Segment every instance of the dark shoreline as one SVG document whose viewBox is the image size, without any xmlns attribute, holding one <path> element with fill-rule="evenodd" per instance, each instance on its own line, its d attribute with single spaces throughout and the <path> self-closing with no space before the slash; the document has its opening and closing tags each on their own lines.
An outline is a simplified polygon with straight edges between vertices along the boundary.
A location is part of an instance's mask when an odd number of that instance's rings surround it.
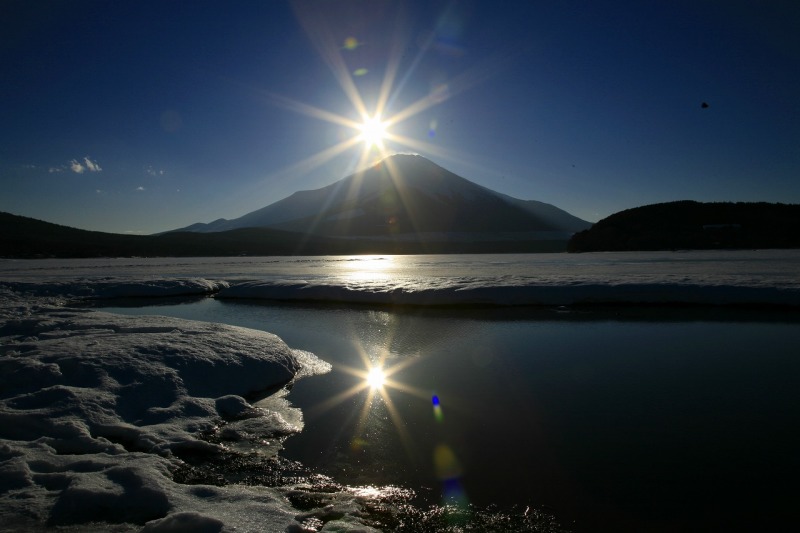
<svg viewBox="0 0 800 533">
<path fill-rule="evenodd" d="M 221 453 L 205 454 L 190 452 L 179 455 L 184 465 L 172 472 L 174 481 L 182 484 L 223 486 L 234 484 L 271 487 L 283 492 L 294 508 L 302 513 L 296 518 L 312 526 L 342 517 L 324 510 L 342 493 L 355 494 L 361 509 L 358 516 L 366 525 L 385 531 L 408 533 L 437 533 L 458 526 L 474 531 L 504 533 L 508 531 L 539 533 L 570 533 L 569 529 L 563 527 L 556 517 L 544 510 L 497 505 L 482 507 L 471 504 L 467 506 L 429 504 L 430 497 L 422 497 L 410 489 L 391 485 L 367 487 L 367 492 L 361 487 L 345 485 L 328 476 L 317 473 L 300 462 L 287 459 L 280 455 L 267 457 L 256 452 L 244 453 L 229 450 Z M 212 443 L 220 444 L 220 440 L 209 434 L 202 437 Z"/>
</svg>

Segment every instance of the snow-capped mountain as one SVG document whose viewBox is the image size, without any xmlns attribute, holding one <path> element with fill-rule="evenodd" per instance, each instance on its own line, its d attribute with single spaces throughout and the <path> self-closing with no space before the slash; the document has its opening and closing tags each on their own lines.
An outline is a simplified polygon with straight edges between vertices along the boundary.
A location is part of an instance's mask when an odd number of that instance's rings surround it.
<svg viewBox="0 0 800 533">
<path fill-rule="evenodd" d="M 327 236 L 346 237 L 393 237 L 412 236 L 424 239 L 425 235 L 465 236 L 479 234 L 516 234 L 539 238 L 565 239 L 575 232 L 586 229 L 592 225 L 548 203 L 520 200 L 483 187 L 454 174 L 421 156 L 398 154 L 389 157 L 369 168 L 320 189 L 298 192 L 282 200 L 232 220 L 220 219 L 207 224 L 199 223 L 175 231 L 217 232 L 250 227 L 262 227 Z"/>
</svg>

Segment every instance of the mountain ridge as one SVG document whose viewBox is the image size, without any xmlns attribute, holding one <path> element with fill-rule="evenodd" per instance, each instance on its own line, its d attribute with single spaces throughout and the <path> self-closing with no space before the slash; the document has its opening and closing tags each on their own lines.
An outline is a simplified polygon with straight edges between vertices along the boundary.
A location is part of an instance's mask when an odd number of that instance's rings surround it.
<svg viewBox="0 0 800 533">
<path fill-rule="evenodd" d="M 488 233 L 476 241 L 476 233 L 418 234 L 349 238 L 312 235 L 266 228 L 247 228 L 210 233 L 174 232 L 157 235 L 127 235 L 77 229 L 0 211 L 0 257 L 10 258 L 81 257 L 165 257 L 311 255 L 464 253 L 507 253 L 671 250 L 683 249 L 800 248 L 800 205 L 788 204 L 679 201 L 632 208 L 614 214 L 600 221 L 590 230 L 577 233 L 569 241 L 537 239 L 536 233 L 504 232 Z"/>
<path fill-rule="evenodd" d="M 520 200 L 471 182 L 420 156 L 402 154 L 391 156 L 368 168 L 319 189 L 297 192 L 284 199 L 234 219 L 220 219 L 154 235 L 125 235 L 81 230 L 0 212 L 0 257 L 186 256 L 377 254 L 554 252 L 564 251 L 569 237 L 576 231 L 591 225 L 554 206 L 533 200 Z"/>
<path fill-rule="evenodd" d="M 550 204 L 532 200 L 520 200 L 472 182 L 445 169 L 422 156 L 395 153 L 372 166 L 319 189 L 299 191 L 283 199 L 234 219 L 220 219 L 206 224 L 196 223 L 173 231 L 215 232 L 245 227 L 268 227 L 303 233 L 342 237 L 375 236 L 393 236 L 406 233 L 489 232 L 540 231 L 545 236 L 567 239 L 573 233 L 587 228 L 592 225 Z"/>
</svg>

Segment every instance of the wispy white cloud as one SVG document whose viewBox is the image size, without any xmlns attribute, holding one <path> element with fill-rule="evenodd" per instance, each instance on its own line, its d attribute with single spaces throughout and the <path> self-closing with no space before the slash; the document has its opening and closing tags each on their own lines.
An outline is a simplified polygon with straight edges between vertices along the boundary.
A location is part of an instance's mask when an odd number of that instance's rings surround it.
<svg viewBox="0 0 800 533">
<path fill-rule="evenodd" d="M 86 169 L 82 164 L 77 161 L 73 159 L 73 160 L 70 161 L 70 169 L 74 172 L 80 174 L 84 173 Z"/>
<path fill-rule="evenodd" d="M 64 167 L 50 167 L 48 170 L 49 173 L 59 173 L 63 171 L 64 169 Z"/>
<path fill-rule="evenodd" d="M 88 156 L 84 158 L 84 162 L 87 169 L 92 172 L 98 172 L 102 171 L 102 169 L 96 161 L 92 161 Z"/>
<path fill-rule="evenodd" d="M 103 171 L 99 164 L 95 161 L 92 160 L 87 156 L 83 158 L 83 162 L 79 162 L 78 160 L 74 159 L 69 162 L 69 167 L 71 171 L 75 173 L 82 174 L 87 171 L 92 172 L 98 172 Z"/>
<path fill-rule="evenodd" d="M 136 188 L 136 191 L 143 191 L 146 189 L 142 186 L 140 186 Z"/>
</svg>

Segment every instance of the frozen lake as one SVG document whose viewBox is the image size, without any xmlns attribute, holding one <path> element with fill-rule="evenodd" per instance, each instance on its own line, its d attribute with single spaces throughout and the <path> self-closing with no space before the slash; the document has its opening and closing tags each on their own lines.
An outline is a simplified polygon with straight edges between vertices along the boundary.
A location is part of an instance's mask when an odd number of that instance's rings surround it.
<svg viewBox="0 0 800 533">
<path fill-rule="evenodd" d="M 800 251 L 767 251 L 525 255 L 150 259 L 0 261 L 0 284 L 20 297 L 44 298 L 56 305 L 89 299 L 118 314 L 158 315 L 229 324 L 276 333 L 292 348 L 311 352 L 333 365 L 333 372 L 297 381 L 286 398 L 302 412 L 302 432 L 285 440 L 284 455 L 350 486 L 399 485 L 412 488 L 423 506 L 442 503 L 542 509 L 574 531 L 715 530 L 787 525 L 793 521 L 800 465 L 794 455 L 800 443 L 795 427 L 800 411 L 796 382 L 800 364 L 795 352 L 800 340 L 799 288 Z M 366 387 L 367 368 L 380 365 L 388 375 L 383 388 Z"/>
<path fill-rule="evenodd" d="M 287 441 L 284 454 L 349 484 L 399 484 L 413 488 L 423 501 L 532 506 L 552 512 L 565 525 L 579 531 L 711 529 L 788 523 L 798 494 L 794 481 L 800 470 L 795 454 L 800 438 L 794 428 L 800 414 L 797 387 L 800 318 L 796 311 L 707 307 L 570 307 L 442 309 L 263 301 L 218 298 L 178 304 L 111 308 L 115 313 L 158 314 L 238 325 L 274 332 L 294 348 L 311 351 L 334 366 L 333 372 L 298 382 L 287 398 L 304 412 L 305 430 Z M 477 256 L 477 263 L 462 257 L 351 258 L 291 259 L 279 266 L 265 258 L 265 270 L 258 272 L 253 259 L 206 265 L 208 278 L 303 282 L 368 287 L 414 283 L 416 287 L 454 283 L 478 283 L 483 287 L 528 283 L 557 285 L 576 280 L 690 284 L 724 287 L 780 287 L 793 293 L 797 286 L 797 252 L 695 252 L 683 254 L 590 254 L 578 256 Z M 380 360 L 391 375 L 382 395 L 361 386 L 367 366 Z"/>
<path fill-rule="evenodd" d="M 364 256 L 197 258 L 132 258 L 72 260 L 0 260 L 0 282 L 13 282 L 17 288 L 94 298 L 154 295 L 191 295 L 177 286 L 165 291 L 163 281 L 202 280 L 208 288 L 221 281 L 217 298 L 413 305 L 421 306 L 462 305 L 480 306 L 495 305 L 646 304 L 800 305 L 800 250 L 747 250 L 630 253 Z M 143 282 L 151 281 L 156 290 L 142 292 Z"/>
<path fill-rule="evenodd" d="M 570 284 L 605 284 L 646 283 L 745 286 L 765 286 L 800 289 L 800 250 L 744 250 L 738 251 L 628 252 L 570 254 L 431 255 L 196 258 L 139 258 L 14 260 L 0 259 L 0 281 L 32 281 L 119 278 L 161 277 L 172 278 L 200 277 L 235 281 L 250 280 L 356 285 L 384 288 L 411 287 L 418 289 L 444 287 L 520 286 L 525 285 L 556 286 Z"/>
</svg>

